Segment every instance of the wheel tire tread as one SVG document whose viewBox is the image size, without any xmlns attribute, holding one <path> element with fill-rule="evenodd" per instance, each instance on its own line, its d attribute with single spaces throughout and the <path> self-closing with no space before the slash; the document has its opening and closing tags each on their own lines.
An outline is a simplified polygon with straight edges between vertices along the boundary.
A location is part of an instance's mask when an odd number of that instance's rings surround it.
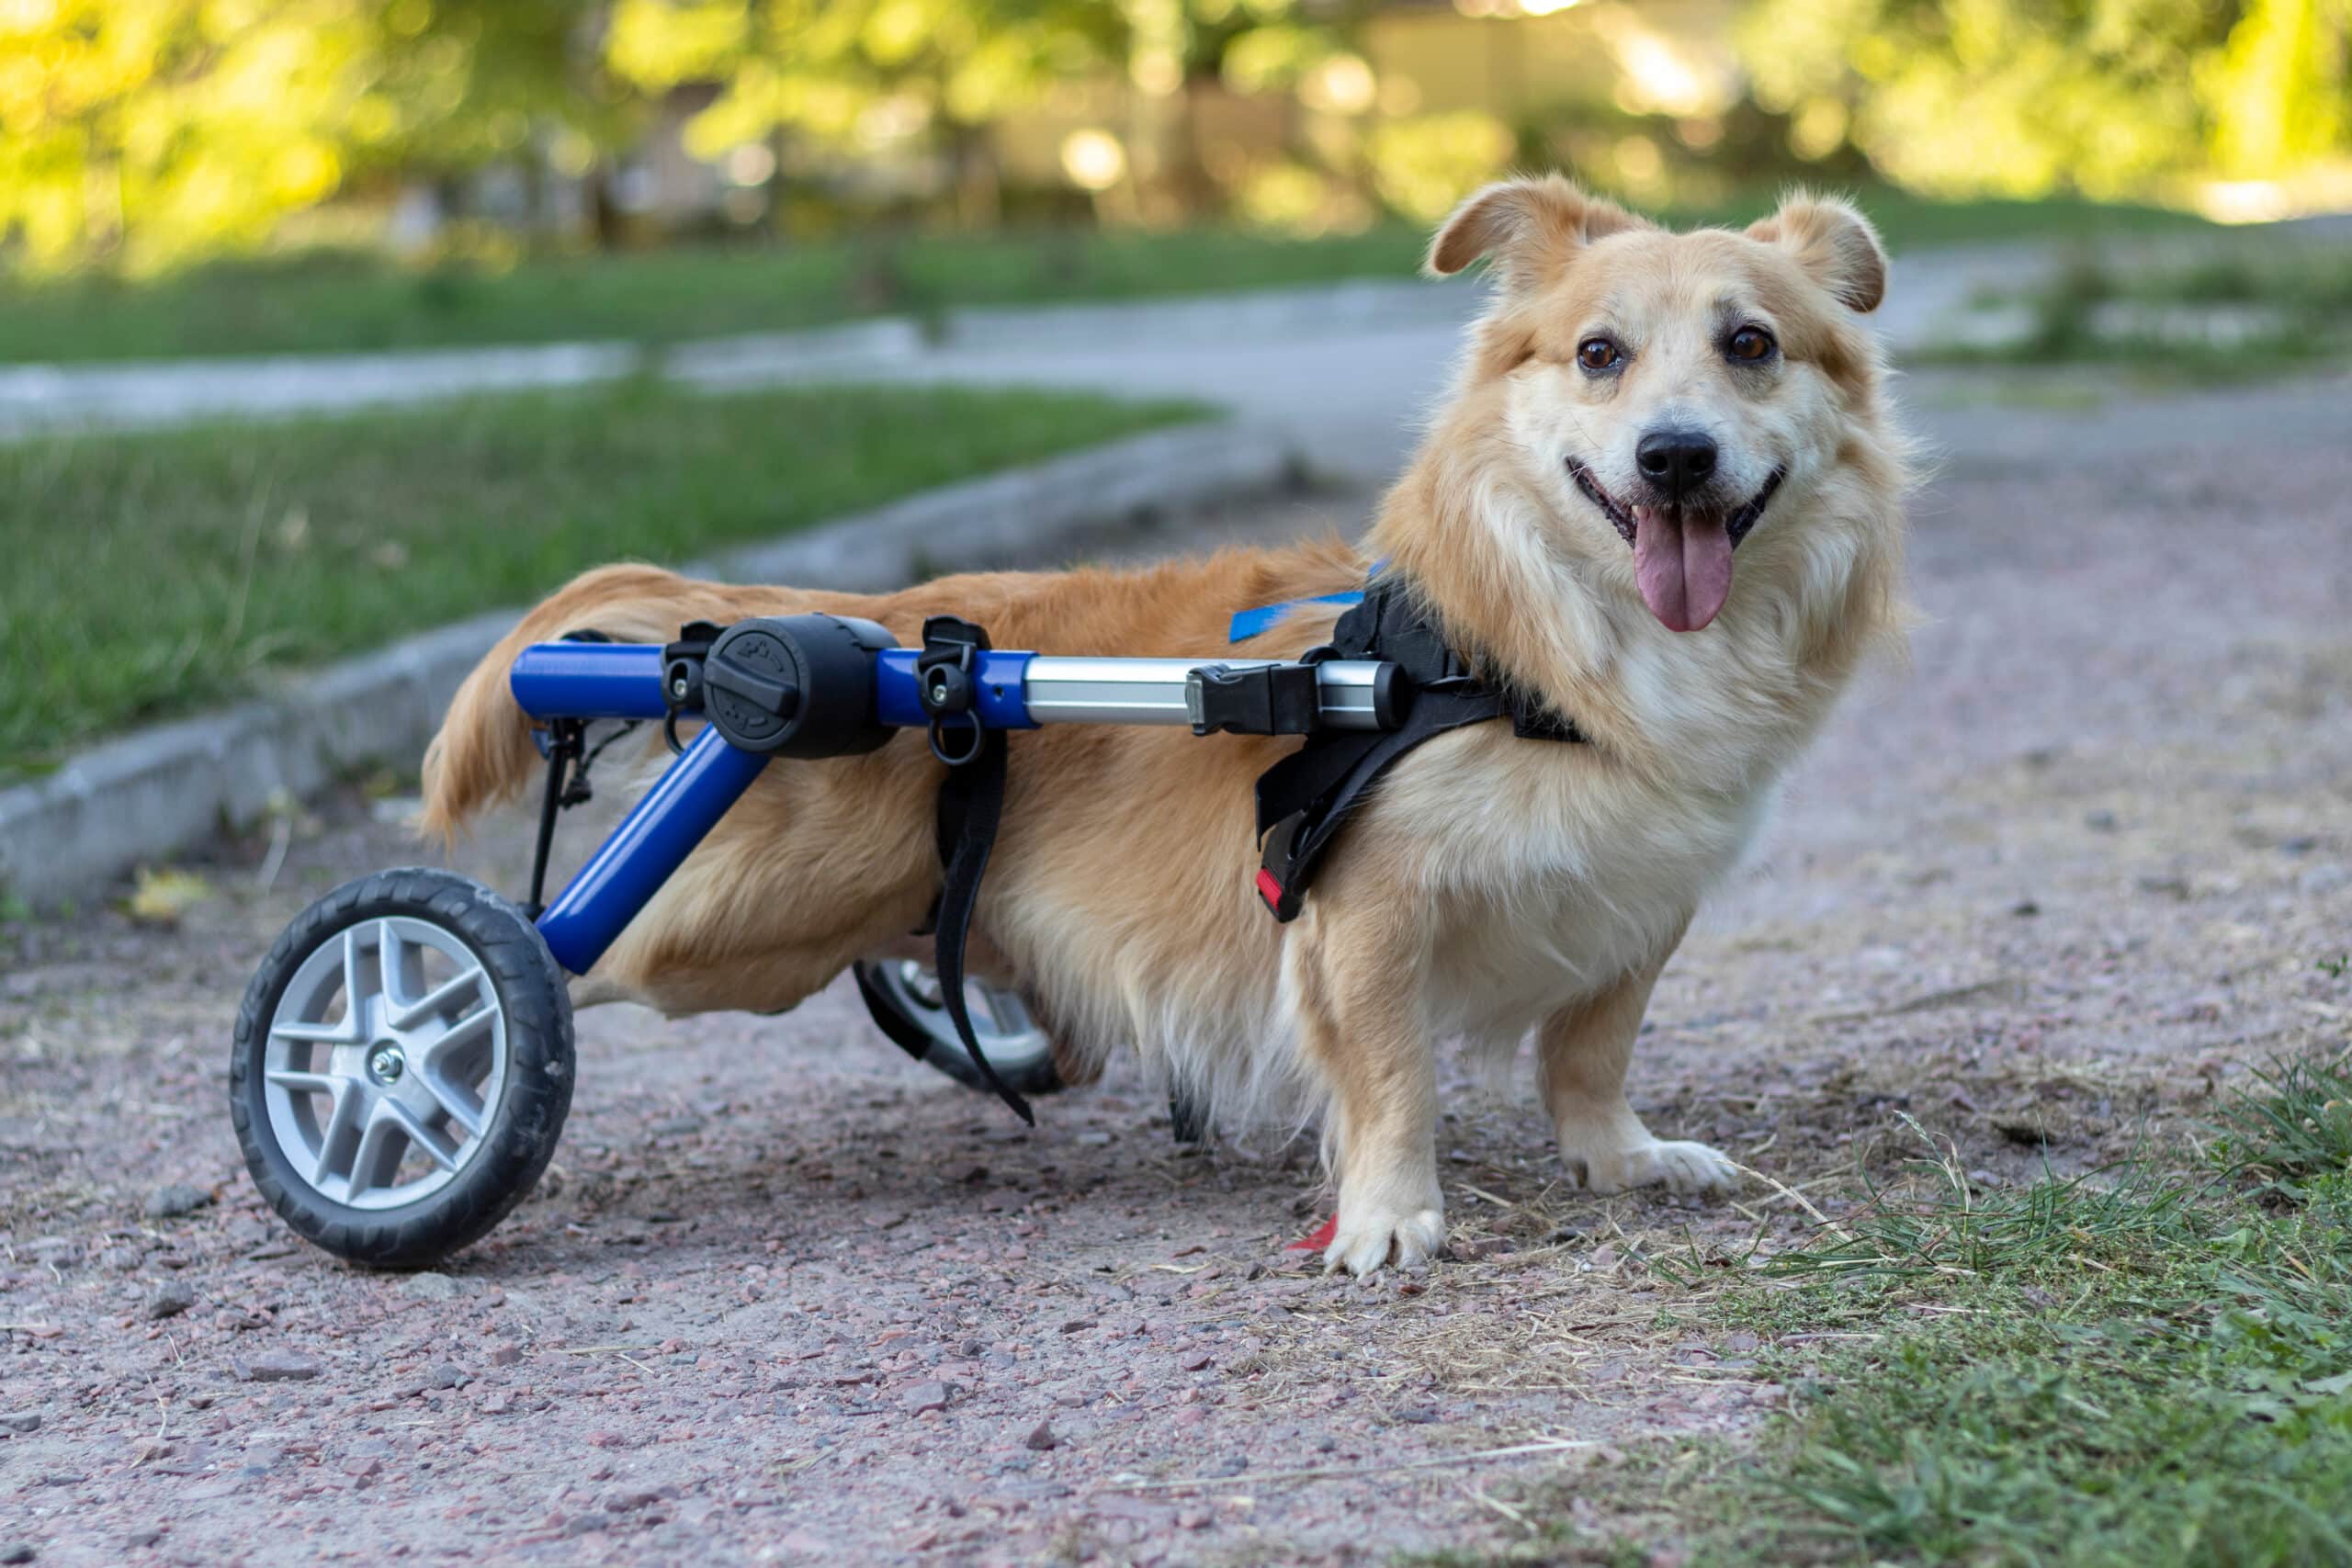
<svg viewBox="0 0 2352 1568">
<path fill-rule="evenodd" d="M 292 1230 L 323 1249 L 356 1263 L 379 1268 L 417 1268 L 439 1261 L 486 1235 L 529 1193 L 551 1159 L 568 1111 L 574 1080 L 569 988 L 536 929 L 519 908 L 487 887 L 437 868 L 408 867 L 376 873 L 331 890 L 296 918 L 280 935 L 248 987 L 237 1018 L 230 1074 L 231 1119 L 258 1190 Z M 332 1204 L 306 1186 L 284 1180 L 266 1152 L 276 1145 L 250 1102 L 256 1063 L 266 1047 L 268 1021 L 298 961 L 337 932 L 361 919 L 390 915 L 429 919 L 466 943 L 490 974 L 505 1014 L 509 1077 L 506 1096 L 484 1137 L 492 1140 L 454 1180 L 403 1218 L 352 1219 L 360 1213 Z"/>
</svg>

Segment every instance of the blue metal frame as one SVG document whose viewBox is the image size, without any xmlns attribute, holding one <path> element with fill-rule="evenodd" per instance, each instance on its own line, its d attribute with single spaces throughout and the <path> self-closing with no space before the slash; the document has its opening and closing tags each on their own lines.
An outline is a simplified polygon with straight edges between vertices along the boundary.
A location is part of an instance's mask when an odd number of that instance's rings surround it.
<svg viewBox="0 0 2352 1568">
<path fill-rule="evenodd" d="M 693 739 L 608 839 L 539 917 L 537 923 L 555 959 L 571 974 L 585 974 L 763 770 L 770 758 L 735 748 L 708 726 Z M 662 649 L 649 645 L 562 642 L 526 647 L 510 669 L 510 691 L 527 716 L 542 721 L 664 718 Z M 1035 728 L 1023 693 L 1029 652 L 982 653 L 977 673 L 978 722 L 989 728 Z M 919 649 L 894 649 L 878 655 L 876 673 L 876 720 L 891 728 L 922 728 L 930 723 L 920 704 L 915 666 Z"/>
<path fill-rule="evenodd" d="M 651 645 L 582 642 L 562 642 L 527 646 L 518 654 L 510 671 L 510 692 L 528 716 L 537 719 L 660 718 L 667 713 L 662 693 L 663 649 Z"/>
<path fill-rule="evenodd" d="M 734 748 L 713 728 L 706 728 L 694 739 L 536 922 L 557 961 L 573 974 L 585 974 L 765 767 L 769 757 Z"/>
<path fill-rule="evenodd" d="M 1029 711 L 1024 694 L 1027 668 L 1035 655 L 1027 651 L 989 651 L 978 654 L 975 682 L 977 710 L 981 725 L 991 729 L 1023 729 L 1038 728 Z M 931 722 L 921 706 L 916 668 L 920 649 L 884 649 L 876 660 L 876 719 L 889 728 L 924 728 Z"/>
</svg>

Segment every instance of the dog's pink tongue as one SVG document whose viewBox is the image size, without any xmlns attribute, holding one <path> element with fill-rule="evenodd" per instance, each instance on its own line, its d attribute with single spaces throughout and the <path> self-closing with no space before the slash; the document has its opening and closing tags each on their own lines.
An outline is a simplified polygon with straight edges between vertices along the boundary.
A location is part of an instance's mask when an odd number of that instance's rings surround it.
<svg viewBox="0 0 2352 1568">
<path fill-rule="evenodd" d="M 1727 599 L 1732 573 L 1732 546 L 1723 515 L 1687 515 L 1662 508 L 1636 507 L 1635 562 L 1639 589 L 1652 614 L 1671 631 L 1689 632 L 1702 629 L 1715 618 Z"/>
</svg>

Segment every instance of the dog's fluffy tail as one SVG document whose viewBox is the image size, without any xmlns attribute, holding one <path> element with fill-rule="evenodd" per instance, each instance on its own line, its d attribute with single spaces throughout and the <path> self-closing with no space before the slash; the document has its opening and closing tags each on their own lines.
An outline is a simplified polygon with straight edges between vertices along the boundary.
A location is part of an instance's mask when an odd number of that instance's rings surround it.
<svg viewBox="0 0 2352 1568">
<path fill-rule="evenodd" d="M 644 566 L 613 566 L 584 573 L 528 614 L 467 676 L 423 762 L 423 832 L 450 840 L 479 812 L 514 798 L 541 766 L 527 718 L 510 694 L 509 671 L 519 649 L 533 643 L 555 640 L 575 631 L 593 629 L 616 641 L 667 643 L 684 623 L 709 615 L 713 586 Z"/>
</svg>

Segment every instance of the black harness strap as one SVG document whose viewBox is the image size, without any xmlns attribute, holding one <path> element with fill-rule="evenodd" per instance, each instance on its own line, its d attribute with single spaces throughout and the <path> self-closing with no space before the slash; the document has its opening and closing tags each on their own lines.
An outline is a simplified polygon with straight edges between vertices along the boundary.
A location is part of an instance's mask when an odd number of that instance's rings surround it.
<svg viewBox="0 0 2352 1568">
<path fill-rule="evenodd" d="M 965 993 L 965 953 L 978 898 L 1001 818 L 1008 771 L 1008 745 L 1004 732 L 978 725 L 949 726 L 945 719 L 971 713 L 976 657 L 989 647 L 986 632 L 970 623 L 944 615 L 925 621 L 923 651 L 916 666 L 922 705 L 932 718 L 931 749 L 950 769 L 939 795 L 938 835 L 945 878 L 935 913 L 935 968 L 944 1003 L 959 1038 L 985 1083 L 1025 1122 L 1035 1125 L 1035 1114 L 1024 1098 L 1003 1082 L 977 1042 Z"/>
<path fill-rule="evenodd" d="M 1340 617 L 1331 644 L 1302 656 L 1308 664 L 1333 659 L 1386 660 L 1402 667 L 1412 693 L 1401 728 L 1387 731 L 1317 731 L 1295 751 L 1261 774 L 1256 786 L 1257 822 L 1263 854 L 1257 889 L 1279 922 L 1295 920 L 1329 847 L 1387 769 L 1411 750 L 1454 729 L 1508 716 L 1521 738 L 1577 742 L 1584 739 L 1572 721 L 1481 678 L 1454 654 L 1433 618 L 1413 603 L 1408 584 L 1385 574 L 1373 581 L 1363 602 Z"/>
</svg>

